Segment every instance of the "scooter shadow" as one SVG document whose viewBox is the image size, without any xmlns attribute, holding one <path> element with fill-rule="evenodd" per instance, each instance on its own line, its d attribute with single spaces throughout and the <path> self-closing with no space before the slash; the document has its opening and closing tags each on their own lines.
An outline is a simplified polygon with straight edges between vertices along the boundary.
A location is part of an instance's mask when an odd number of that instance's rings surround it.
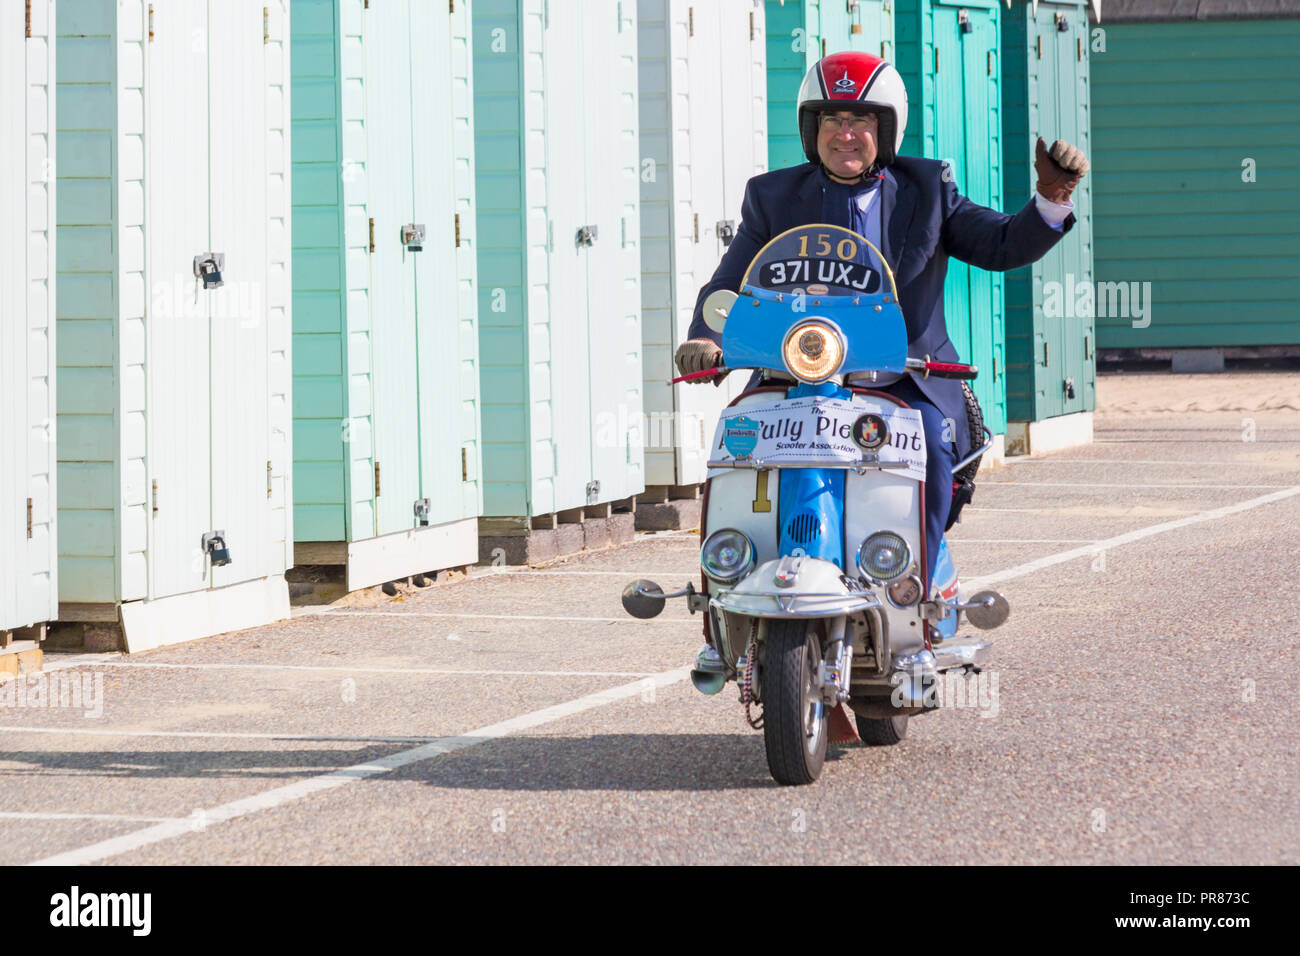
<svg viewBox="0 0 1300 956">
<path fill-rule="evenodd" d="M 723 791 L 778 787 L 768 772 L 762 734 L 601 734 L 592 736 L 530 736 L 502 738 L 403 769 L 395 775 L 425 782 L 431 786 L 454 789 L 522 791 L 608 790 L 617 791 Z M 840 748 L 830 747 L 826 762 L 842 757 Z"/>
</svg>

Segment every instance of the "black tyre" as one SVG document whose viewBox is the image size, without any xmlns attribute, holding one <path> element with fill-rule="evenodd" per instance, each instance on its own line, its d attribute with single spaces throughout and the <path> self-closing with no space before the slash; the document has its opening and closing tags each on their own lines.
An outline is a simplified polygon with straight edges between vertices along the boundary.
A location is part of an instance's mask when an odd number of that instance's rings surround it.
<svg viewBox="0 0 1300 956">
<path fill-rule="evenodd" d="M 977 399 L 968 382 L 962 380 L 961 385 L 965 402 L 970 444 L 972 451 L 982 446 L 986 440 L 983 431 L 984 422 L 981 408 Z M 975 459 L 954 475 L 954 479 L 960 482 L 973 481 L 978 471 L 982 456 Z"/>
<path fill-rule="evenodd" d="M 766 754 L 770 772 L 781 785 L 803 785 L 816 781 L 823 767 L 828 739 L 828 710 L 815 683 L 817 667 L 822 658 L 821 645 L 814 622 L 794 620 L 774 620 L 764 643 L 760 669 Z"/>
<path fill-rule="evenodd" d="M 864 743 L 869 746 L 892 746 L 902 741 L 906 735 L 909 717 L 903 716 L 880 718 L 868 718 L 855 715 L 858 732 Z"/>
</svg>

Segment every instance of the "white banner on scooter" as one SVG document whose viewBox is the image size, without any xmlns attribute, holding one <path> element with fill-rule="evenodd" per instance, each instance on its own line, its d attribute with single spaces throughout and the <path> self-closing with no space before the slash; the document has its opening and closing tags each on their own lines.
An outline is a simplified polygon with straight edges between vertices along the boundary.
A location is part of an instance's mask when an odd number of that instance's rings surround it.
<svg viewBox="0 0 1300 956">
<path fill-rule="evenodd" d="M 892 472 L 922 482 L 926 473 L 926 449 L 920 411 L 868 399 L 853 401 L 836 398 L 806 397 L 728 408 L 719 420 L 712 446 L 711 461 L 726 462 L 756 459 L 775 466 L 796 464 L 834 466 L 860 462 L 874 454 L 883 463 L 903 462 L 908 466 Z M 882 417 L 887 425 L 888 441 L 873 451 L 865 451 L 854 442 L 851 429 L 858 418 L 871 412 Z M 725 468 L 710 468 L 709 478 L 726 472 Z"/>
</svg>

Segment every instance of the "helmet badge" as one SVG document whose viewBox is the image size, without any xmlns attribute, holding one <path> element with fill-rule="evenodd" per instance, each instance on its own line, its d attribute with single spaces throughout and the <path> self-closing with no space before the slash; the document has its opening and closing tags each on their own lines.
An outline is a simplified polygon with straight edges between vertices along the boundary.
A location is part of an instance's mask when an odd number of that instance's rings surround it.
<svg viewBox="0 0 1300 956">
<path fill-rule="evenodd" d="M 843 76 L 834 83 L 834 93 L 841 94 L 853 95 L 856 91 L 856 84 L 849 76 L 847 69 L 845 69 Z"/>
</svg>

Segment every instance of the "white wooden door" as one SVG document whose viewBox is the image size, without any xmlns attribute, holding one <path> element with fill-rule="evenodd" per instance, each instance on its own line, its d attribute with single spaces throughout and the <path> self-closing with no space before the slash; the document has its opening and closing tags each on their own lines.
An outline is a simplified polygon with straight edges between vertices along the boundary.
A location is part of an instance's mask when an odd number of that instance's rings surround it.
<svg viewBox="0 0 1300 956">
<path fill-rule="evenodd" d="M 588 119 L 584 61 L 595 52 L 587 45 L 587 32 L 593 21 L 585 17 L 582 2 L 550 3 L 549 22 L 542 41 L 545 74 L 547 163 L 544 188 L 550 235 L 546 301 L 535 298 L 530 302 L 530 378 L 533 450 L 532 505 L 534 513 L 580 507 L 586 503 L 585 489 L 592 476 L 593 413 L 589 341 L 588 260 L 592 247 L 578 245 L 578 229 L 589 224 L 587 201 L 590 151 L 586 144 Z M 607 224 L 598 230 L 595 244 L 616 241 Z M 549 228 L 530 217 L 529 229 Z M 603 79 L 590 77 L 593 88 Z M 549 394 L 550 401 L 536 400 Z"/>
<path fill-rule="evenodd" d="M 152 515 L 149 548 L 150 596 L 154 598 L 197 590 L 210 584 L 200 540 L 212 528 L 210 292 L 196 290 L 193 257 L 211 250 L 209 223 L 209 57 L 208 8 L 206 3 L 173 3 L 154 6 L 154 41 L 145 44 L 146 254 L 148 362 L 148 470 L 152 485 Z M 232 555 L 237 560 L 242 542 L 234 543 Z"/>
<path fill-rule="evenodd" d="M 212 583 L 221 586 L 267 575 L 273 564 L 270 497 L 268 350 L 267 68 L 261 0 L 209 0 L 210 16 L 209 100 L 210 144 L 209 179 L 210 249 L 225 253 L 224 287 L 209 293 L 211 334 L 212 527 L 226 532 L 232 563 L 212 570 Z"/>
<path fill-rule="evenodd" d="M 587 249 L 588 316 L 591 404 L 591 479 L 600 483 L 591 502 L 619 500 L 642 490 L 643 452 L 640 441 L 632 441 L 634 430 L 639 436 L 642 407 L 641 374 L 639 172 L 635 4 L 629 3 L 613 9 L 598 0 L 587 0 L 584 43 L 588 73 L 584 81 L 583 115 L 586 123 L 586 204 L 588 221 L 598 228 L 597 240 Z"/>
</svg>

